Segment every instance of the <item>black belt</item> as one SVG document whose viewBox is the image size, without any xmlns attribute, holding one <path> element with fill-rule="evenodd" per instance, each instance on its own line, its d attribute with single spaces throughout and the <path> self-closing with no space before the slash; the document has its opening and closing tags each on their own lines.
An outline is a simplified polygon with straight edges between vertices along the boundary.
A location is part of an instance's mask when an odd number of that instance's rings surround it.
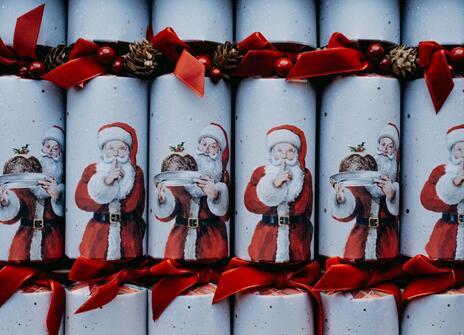
<svg viewBox="0 0 464 335">
<path fill-rule="evenodd" d="M 135 212 L 118 214 L 120 213 L 106 213 L 94 212 L 93 215 L 93 219 L 99 222 L 100 223 L 112 223 L 128 221 L 134 220 L 138 217 Z"/>
<path fill-rule="evenodd" d="M 459 214 L 443 213 L 442 216 L 442 220 L 446 221 L 447 223 L 451 223 L 455 224 L 464 223 L 464 216 L 463 214 Z"/>
<path fill-rule="evenodd" d="M 397 219 L 382 219 L 371 217 L 369 218 L 356 218 L 356 224 L 367 225 L 370 227 L 376 228 L 382 225 L 394 224 L 396 220 Z"/>
<path fill-rule="evenodd" d="M 263 215 L 262 218 L 262 222 L 269 225 L 285 225 L 298 223 L 302 222 L 306 220 L 309 222 L 309 220 L 306 215 L 285 216 L 271 215 Z"/>
<path fill-rule="evenodd" d="M 180 216 L 176 217 L 176 224 L 183 225 L 185 225 L 191 228 L 195 229 L 200 227 L 201 226 L 203 227 L 209 224 L 214 224 L 218 222 L 219 218 L 208 218 L 208 219 L 190 218 L 178 217 Z"/>
<path fill-rule="evenodd" d="M 42 229 L 46 226 L 50 226 L 62 224 L 62 220 L 54 219 L 47 220 L 37 219 L 32 219 L 34 220 L 28 219 L 21 219 L 20 225 L 29 227 L 33 227 L 35 229 Z"/>
</svg>

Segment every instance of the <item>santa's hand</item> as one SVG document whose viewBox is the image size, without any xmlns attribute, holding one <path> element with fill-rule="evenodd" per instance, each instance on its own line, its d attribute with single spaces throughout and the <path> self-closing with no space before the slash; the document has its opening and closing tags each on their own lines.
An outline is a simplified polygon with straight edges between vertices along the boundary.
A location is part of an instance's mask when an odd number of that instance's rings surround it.
<svg viewBox="0 0 464 335">
<path fill-rule="evenodd" d="M 341 204 L 345 202 L 345 195 L 344 190 L 345 188 L 341 185 L 337 183 L 334 183 L 333 186 L 336 193 L 336 200 L 338 204 Z"/>
<path fill-rule="evenodd" d="M 374 183 L 381 189 L 388 199 L 393 199 L 395 196 L 395 191 L 393 187 L 393 184 L 391 180 L 388 176 L 381 176 L 380 178 L 376 178 L 374 179 Z"/>
<path fill-rule="evenodd" d="M 58 185 L 55 179 L 53 178 L 49 178 L 46 180 L 39 180 L 38 183 L 47 193 L 52 198 L 56 200 L 59 199 L 61 193 L 58 187 Z"/>
<path fill-rule="evenodd" d="M 286 165 L 284 159 L 281 164 L 279 172 L 273 182 L 273 184 L 276 188 L 280 188 L 283 184 L 292 179 L 292 173 L 284 169 Z"/>
<path fill-rule="evenodd" d="M 164 204 L 166 201 L 166 188 L 163 183 L 161 183 L 161 182 L 157 184 L 156 187 L 158 191 L 158 200 L 160 204 Z"/>
<path fill-rule="evenodd" d="M 9 191 L 5 188 L 2 186 L 0 186 L 0 205 L 3 207 L 8 206 L 9 202 Z"/>
<path fill-rule="evenodd" d="M 107 177 L 105 177 L 104 182 L 108 185 L 113 185 L 115 181 L 121 179 L 124 175 L 124 173 L 122 169 L 118 167 L 117 166 L 117 159 L 113 160 L 112 167 L 109 172 Z"/>
<path fill-rule="evenodd" d="M 211 177 L 207 176 L 202 176 L 201 179 L 194 179 L 194 181 L 199 188 L 210 198 L 215 199 L 219 196 L 219 193 L 217 189 L 213 179 Z"/>
</svg>

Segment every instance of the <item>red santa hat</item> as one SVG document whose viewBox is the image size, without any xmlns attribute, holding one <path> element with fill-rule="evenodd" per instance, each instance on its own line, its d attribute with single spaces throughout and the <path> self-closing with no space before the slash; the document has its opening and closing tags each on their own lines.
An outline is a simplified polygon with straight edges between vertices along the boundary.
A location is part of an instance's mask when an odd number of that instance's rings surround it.
<svg viewBox="0 0 464 335">
<path fill-rule="evenodd" d="M 62 150 L 64 150 L 64 148 L 65 138 L 64 131 L 60 126 L 54 125 L 48 129 L 47 130 L 44 135 L 42 140 L 42 144 L 46 142 L 45 141 L 49 140 L 53 140 L 57 142 Z"/>
<path fill-rule="evenodd" d="M 222 151 L 222 164 L 224 169 L 226 169 L 229 159 L 229 150 L 228 139 L 227 134 L 224 128 L 220 125 L 216 123 L 211 123 L 203 128 L 199 136 L 198 140 L 200 141 L 202 138 L 207 137 L 214 139 L 220 147 Z"/>
<path fill-rule="evenodd" d="M 449 129 L 446 136 L 447 146 L 448 150 L 451 150 L 454 145 L 459 142 L 464 141 L 464 124 L 459 124 L 461 125 L 454 126 Z"/>
<path fill-rule="evenodd" d="M 399 135 L 399 131 L 398 127 L 394 124 L 393 123 L 389 123 L 383 128 L 382 128 L 378 135 L 378 141 L 380 142 L 381 139 L 386 137 L 392 140 L 393 143 L 396 149 L 399 149 L 400 140 Z"/>
<path fill-rule="evenodd" d="M 98 131 L 98 142 L 100 150 L 107 142 L 117 140 L 122 141 L 127 144 L 130 148 L 130 159 L 132 164 L 136 165 L 136 157 L 138 148 L 138 144 L 136 132 L 131 126 L 125 123 L 115 122 L 116 123 L 107 124 L 101 127 Z"/>
<path fill-rule="evenodd" d="M 275 145 L 279 143 L 287 143 L 291 144 L 298 149 L 299 155 L 299 160 L 302 167 L 305 167 L 305 160 L 307 148 L 306 139 L 303 131 L 296 126 L 288 125 L 282 125 L 273 128 L 268 131 L 266 136 L 266 140 L 267 150 L 270 152 Z"/>
</svg>

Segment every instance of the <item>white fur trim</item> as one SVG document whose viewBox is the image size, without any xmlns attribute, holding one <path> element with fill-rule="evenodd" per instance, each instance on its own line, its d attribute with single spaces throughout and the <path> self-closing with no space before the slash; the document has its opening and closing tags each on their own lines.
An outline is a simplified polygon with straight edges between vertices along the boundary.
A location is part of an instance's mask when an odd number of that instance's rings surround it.
<svg viewBox="0 0 464 335">
<path fill-rule="evenodd" d="M 464 224 L 460 224 L 462 223 L 458 224 L 456 240 L 456 245 L 455 260 L 464 260 Z"/>
<path fill-rule="evenodd" d="M 345 196 L 345 200 L 344 203 L 338 204 L 336 199 L 336 195 L 335 190 L 333 193 L 332 198 L 333 196 L 332 205 L 332 213 L 336 218 L 343 219 L 348 217 L 353 214 L 354 211 L 356 207 L 356 200 L 354 196 L 351 191 L 347 188 L 345 188 L 344 191 Z"/>
<path fill-rule="evenodd" d="M 446 135 L 447 146 L 448 150 L 451 150 L 453 146 L 453 145 L 459 142 L 464 141 L 464 128 L 459 128 L 452 131 Z"/>
<path fill-rule="evenodd" d="M 382 138 L 386 137 L 392 140 L 394 145 L 398 150 L 399 146 L 399 135 L 397 130 L 393 125 L 389 124 L 388 124 L 383 128 L 382 128 L 378 135 L 378 139 L 379 143 Z"/>
<path fill-rule="evenodd" d="M 32 236 L 30 247 L 30 261 L 39 261 L 43 259 L 42 256 L 42 243 L 43 231 L 40 229 L 34 229 L 33 227 Z"/>
<path fill-rule="evenodd" d="M 208 137 L 214 139 L 219 145 L 222 151 L 223 150 L 224 150 L 226 146 L 227 141 L 226 140 L 223 130 L 219 127 L 216 125 L 210 124 L 205 127 L 202 130 L 199 137 L 199 142 L 203 137 Z"/>
<path fill-rule="evenodd" d="M 9 204 L 6 206 L 0 206 L 0 221 L 7 221 L 13 219 L 18 213 L 20 209 L 20 203 L 19 199 L 16 194 L 12 191 L 9 191 Z"/>
<path fill-rule="evenodd" d="M 116 199 L 118 192 L 118 186 L 116 181 L 113 185 L 108 185 L 103 181 L 108 174 L 104 173 L 96 172 L 90 179 L 88 185 L 88 191 L 89 195 L 96 203 L 101 204 L 107 204 Z"/>
<path fill-rule="evenodd" d="M 453 180 L 457 175 L 453 173 L 445 173 L 438 181 L 436 185 L 436 191 L 439 198 L 444 202 L 449 205 L 454 205 L 458 203 L 464 199 L 464 186 L 454 186 Z"/>
<path fill-rule="evenodd" d="M 59 128 L 56 126 L 51 126 L 45 133 L 43 137 L 42 142 L 43 143 L 47 140 L 53 140 L 57 142 L 59 144 L 62 151 L 64 150 L 65 140 L 65 136 L 63 130 Z"/>
<path fill-rule="evenodd" d="M 276 188 L 273 183 L 275 175 L 266 173 L 259 181 L 256 188 L 257 196 L 261 202 L 267 206 L 272 207 L 277 206 L 284 201 L 287 193 L 287 187 L 284 183 L 280 188 Z"/>
<path fill-rule="evenodd" d="M 290 249 L 289 228 L 289 225 L 279 225 L 278 228 L 276 244 L 277 246 L 276 251 L 275 262 L 278 263 L 284 263 L 289 262 L 290 257 L 289 253 Z"/>
<path fill-rule="evenodd" d="M 210 210 L 214 215 L 219 216 L 224 216 L 227 212 L 229 204 L 229 194 L 227 186 L 225 183 L 220 182 L 215 185 L 219 194 L 216 200 L 209 197 L 207 197 L 207 203 Z"/>
<path fill-rule="evenodd" d="M 124 142 L 125 143 L 130 147 L 132 146 L 132 138 L 130 133 L 119 127 L 108 127 L 110 128 L 105 128 L 98 133 L 98 139 L 99 147 L 102 148 L 107 142 L 115 140 L 119 140 Z"/>
<path fill-rule="evenodd" d="M 197 260 L 196 253 L 197 233 L 197 229 L 187 227 L 187 233 L 184 248 L 184 259 L 187 260 Z"/>
<path fill-rule="evenodd" d="M 399 214 L 399 209 L 400 203 L 399 198 L 400 200 L 400 188 L 398 182 L 394 182 L 392 185 L 395 192 L 395 194 L 394 198 L 390 199 L 386 198 L 386 203 L 388 211 L 393 215 L 396 216 Z"/>
<path fill-rule="evenodd" d="M 296 147 L 299 150 L 301 147 L 301 141 L 299 136 L 291 131 L 287 129 L 281 129 L 273 131 L 272 132 L 268 134 L 266 138 L 266 142 L 267 150 L 270 151 L 276 144 L 281 143 L 289 143 Z"/>
<path fill-rule="evenodd" d="M 108 241 L 107 260 L 117 260 L 121 259 L 121 235 L 120 237 L 121 230 L 121 226 L 119 222 L 114 222 L 109 225 Z"/>
<path fill-rule="evenodd" d="M 63 217 L 64 215 L 64 210 L 65 190 L 65 185 L 63 184 L 58 184 L 58 187 L 60 191 L 60 198 L 56 199 L 51 198 L 51 203 L 53 212 L 58 216 Z"/>
<path fill-rule="evenodd" d="M 165 201 L 164 203 L 160 203 L 158 199 L 158 192 L 157 188 L 155 188 L 154 197 L 155 197 L 154 208 L 154 212 L 156 216 L 163 219 L 169 217 L 173 212 L 175 208 L 176 202 L 174 196 L 171 191 L 170 189 L 166 188 L 165 191 Z"/>
<path fill-rule="evenodd" d="M 373 227 L 368 227 L 368 232 L 366 241 L 365 252 L 364 256 L 365 260 L 375 260 L 377 259 L 376 255 L 377 243 L 377 228 Z"/>
</svg>

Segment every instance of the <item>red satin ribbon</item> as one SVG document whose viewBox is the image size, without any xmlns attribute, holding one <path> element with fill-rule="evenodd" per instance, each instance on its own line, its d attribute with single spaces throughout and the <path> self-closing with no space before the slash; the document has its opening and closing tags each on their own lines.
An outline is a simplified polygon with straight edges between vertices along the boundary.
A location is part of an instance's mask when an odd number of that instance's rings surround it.
<svg viewBox="0 0 464 335">
<path fill-rule="evenodd" d="M 334 292 L 339 291 L 349 291 L 369 288 L 393 295 L 397 303 L 398 310 L 400 308 L 401 300 L 401 293 L 399 289 L 396 285 L 388 282 L 402 278 L 404 275 L 401 264 L 395 264 L 383 269 L 362 269 L 352 264 L 344 263 L 339 257 L 329 258 L 326 262 L 326 271 L 320 280 L 315 284 L 314 289 L 322 291 Z"/>
<path fill-rule="evenodd" d="M 120 286 L 129 282 L 138 282 L 149 276 L 149 269 L 146 261 L 138 261 L 130 263 L 113 263 L 91 259 L 79 256 L 70 271 L 69 278 L 74 281 L 86 283 L 93 287 L 89 299 L 85 302 L 76 310 L 76 314 L 92 310 L 104 306 L 113 300 L 118 294 Z"/>
<path fill-rule="evenodd" d="M 442 46 L 433 41 L 425 41 L 419 43 L 418 51 L 419 55 L 419 66 L 424 68 L 424 76 L 436 113 L 438 113 L 444 103 L 454 87 L 454 83 L 452 79 L 452 74 L 447 61 L 446 52 Z"/>
<path fill-rule="evenodd" d="M 45 5 L 43 4 L 17 18 L 13 40 L 13 47 L 7 47 L 0 37 L 0 65 L 10 66 L 15 65 L 22 66 L 25 62 L 24 58 L 29 58 L 31 59 L 36 57 L 36 47 Z"/>
<path fill-rule="evenodd" d="M 355 42 L 352 41 L 339 32 L 334 32 L 330 39 L 326 49 L 304 52 L 298 55 L 296 63 L 287 77 L 287 79 L 298 79 L 319 77 L 333 75 L 353 73 L 359 72 L 368 68 L 369 64 L 364 55 L 358 48 Z"/>
<path fill-rule="evenodd" d="M 65 293 L 62 285 L 56 281 L 48 277 L 46 273 L 37 269 L 28 267 L 7 265 L 0 270 L 0 307 L 16 292 L 23 286 L 34 284 L 51 289 L 51 300 L 47 316 L 46 322 L 48 333 L 51 335 L 58 335 L 61 324 L 61 320 L 64 310 Z"/>
<path fill-rule="evenodd" d="M 440 262 L 431 260 L 425 256 L 421 255 L 417 255 L 404 264 L 403 268 L 405 272 L 414 277 L 409 283 L 403 293 L 403 299 L 410 300 L 420 297 L 443 292 L 449 289 L 464 286 L 464 268 L 451 268 L 440 264 Z"/>
<path fill-rule="evenodd" d="M 152 287 L 152 302 L 153 320 L 157 320 L 167 307 L 171 304 L 174 299 L 194 286 L 217 281 L 220 273 L 209 266 L 194 267 L 192 266 L 182 265 L 171 259 L 167 259 L 151 267 L 151 274 L 158 279 L 157 283 Z"/>
<path fill-rule="evenodd" d="M 322 317 L 319 293 L 313 289 L 312 285 L 320 276 L 320 267 L 317 262 L 313 262 L 295 271 L 282 270 L 280 271 L 271 271 L 258 268 L 251 263 L 234 257 L 230 262 L 229 269 L 222 274 L 219 280 L 213 300 L 213 304 L 221 301 L 239 292 L 245 292 L 252 289 L 266 288 L 271 287 L 284 288 L 288 287 L 304 289 L 315 298 L 318 305 L 318 334 L 322 334 Z"/>
</svg>

